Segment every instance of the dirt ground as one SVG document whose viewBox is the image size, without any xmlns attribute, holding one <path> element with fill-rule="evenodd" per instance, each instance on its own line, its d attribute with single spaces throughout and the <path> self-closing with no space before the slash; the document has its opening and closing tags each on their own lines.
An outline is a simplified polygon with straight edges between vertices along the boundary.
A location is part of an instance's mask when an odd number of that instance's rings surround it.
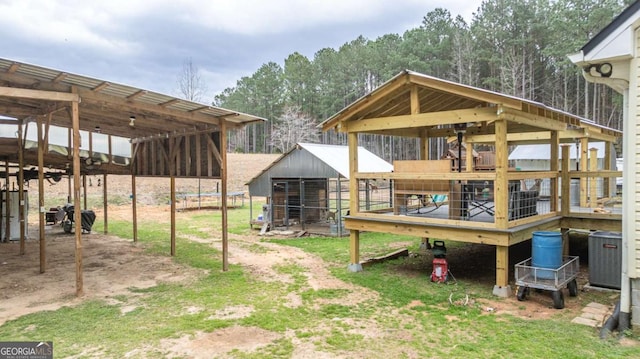
<svg viewBox="0 0 640 359">
<path fill-rule="evenodd" d="M 163 283 L 195 281 L 204 272 L 173 263 L 170 257 L 145 254 L 141 248 L 128 241 L 111 236 L 95 233 L 83 236 L 84 297 L 76 298 L 75 290 L 74 236 L 64 233 L 59 226 L 47 226 L 47 271 L 39 275 L 39 257 L 38 242 L 34 240 L 27 241 L 26 256 L 20 256 L 18 243 L 2 244 L 0 267 L 3 273 L 0 277 L 0 324 L 26 314 L 76 305 L 90 299 L 109 299 L 119 295 L 133 296 L 131 288 L 147 288 Z M 257 235 L 241 236 L 230 234 L 230 263 L 241 265 L 257 279 L 266 281 L 291 282 L 292 278 L 275 270 L 277 266 L 293 262 L 303 268 L 309 284 L 313 289 L 347 289 L 350 295 L 340 299 L 342 304 L 351 305 L 376 298 L 377 293 L 342 281 L 331 275 L 325 263 L 320 259 L 297 248 L 261 241 Z M 279 338 L 276 334 L 257 328 L 231 327 L 209 333 L 200 333 L 194 337 L 163 340 L 163 349 L 180 356 L 200 355 L 210 357 L 223 354 L 233 349 L 250 351 L 266 345 Z M 481 306 L 488 313 L 517 315 L 524 318 L 543 319 L 552 316 L 556 310 L 551 308 L 551 299 L 545 296 L 537 295 L 524 302 L 519 302 L 514 298 L 499 301 L 481 300 Z M 479 271 L 473 266 L 465 270 L 452 260 L 452 273 L 467 280 L 473 280 L 470 273 L 482 273 L 476 279 L 480 281 L 488 280 L 488 286 L 492 281 L 492 271 Z M 254 308 L 248 307 L 229 307 L 219 313 L 219 318 L 237 318 L 250 315 Z M 479 258 L 490 257 L 489 248 L 475 247 L 455 252 L 458 257 L 469 255 Z M 296 293 L 291 293 L 282 301 L 293 308 L 302 304 L 302 299 Z M 314 357 L 313 348 L 300 345 L 296 350 L 294 357 Z M 574 301 L 567 300 L 564 310 L 579 313 L 581 309 Z M 427 275 L 427 268 L 406 268 L 409 275 Z M 379 327 L 371 326 L 363 331 L 373 331 L 368 335 L 378 335 Z M 126 208 L 120 211 L 112 211 L 114 216 L 125 216 Z M 198 241 L 216 244 L 220 237 Z M 155 214 L 161 217 L 167 215 L 160 208 L 156 208 Z M 248 250 L 251 246 L 262 246 L 265 251 Z M 395 243 L 399 248 L 407 243 Z M 123 311 L 136 309 L 124 307 Z M 463 298 L 451 298 L 456 302 Z M 411 305 L 422 305 L 418 302 Z"/>
<path fill-rule="evenodd" d="M 58 225 L 46 227 L 47 271 L 39 274 L 39 252 L 37 226 L 31 226 L 25 256 L 19 255 L 19 243 L 1 243 L 0 248 L 0 324 L 26 314 L 76 305 L 90 299 L 109 298 L 119 295 L 132 296 L 131 288 L 146 288 L 162 283 L 195 281 L 204 272 L 173 263 L 170 257 L 145 254 L 142 248 L 128 241 L 111 236 L 95 233 L 83 237 L 84 296 L 77 298 L 75 292 L 74 236 L 64 233 Z M 261 241 L 256 230 L 255 235 L 241 236 L 229 234 L 229 261 L 241 265 L 257 279 L 267 281 L 289 282 L 293 279 L 276 271 L 275 266 L 292 262 L 304 268 L 309 285 L 315 289 L 347 289 L 349 297 L 340 299 L 342 304 L 354 304 L 377 297 L 377 293 L 342 281 L 332 276 L 322 260 L 297 248 Z M 269 344 L 280 335 L 257 328 L 231 327 L 208 333 L 200 333 L 194 337 L 163 340 L 162 348 L 178 357 L 211 357 L 221 355 L 233 349 L 251 351 Z M 478 270 L 487 265 L 492 268 L 495 263 L 494 250 L 492 246 L 466 246 L 449 254 L 452 272 L 456 277 L 493 284 L 494 271 Z M 481 300 L 481 306 L 487 313 L 516 315 L 524 318 L 543 319 L 554 315 L 550 298 L 538 295 L 525 302 L 519 302 L 513 297 L 506 300 Z M 271 155 L 231 155 L 229 159 L 231 187 L 242 191 L 244 184 L 277 156 Z M 311 345 L 302 343 L 290 334 L 296 347 L 293 357 L 323 357 Z M 144 206 L 145 219 L 154 218 L 160 221 L 169 218 L 168 206 Z M 169 185 L 156 178 L 138 182 L 140 192 L 164 191 Z M 251 315 L 252 307 L 229 307 L 219 313 L 220 318 L 236 318 Z M 109 218 L 129 218 L 130 206 L 113 207 L 109 209 Z M 129 178 L 123 177 L 122 183 L 109 183 L 109 188 L 126 194 L 131 189 L 125 186 Z M 302 299 L 293 293 L 282 299 L 288 306 L 302 306 Z M 427 275 L 429 268 L 410 266 L 404 269 L 411 275 Z M 581 309 L 575 302 L 567 300 L 565 310 L 579 314 Z M 382 335 L 379 327 L 373 325 L 362 329 L 370 335 Z M 203 241 L 216 246 L 220 235 Z M 581 288 L 587 276 L 583 273 L 578 280 Z M 247 250 L 251 246 L 261 246 L 265 251 Z M 478 259 L 469 265 L 468 256 Z M 396 249 L 407 243 L 395 243 Z M 188 211 L 176 215 L 189 216 Z M 47 187 L 47 193 L 53 190 Z M 422 305 L 418 302 L 411 305 Z"/>
</svg>

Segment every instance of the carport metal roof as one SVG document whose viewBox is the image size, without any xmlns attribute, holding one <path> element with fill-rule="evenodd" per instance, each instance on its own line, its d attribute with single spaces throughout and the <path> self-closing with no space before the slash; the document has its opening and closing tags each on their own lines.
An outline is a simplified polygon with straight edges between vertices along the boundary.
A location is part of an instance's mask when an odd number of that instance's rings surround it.
<svg viewBox="0 0 640 359">
<path fill-rule="evenodd" d="M 133 146 L 130 169 L 135 199 L 135 176 L 140 174 L 171 177 L 171 254 L 175 255 L 175 178 L 192 176 L 221 178 L 222 196 L 226 196 L 226 130 L 264 120 L 259 117 L 185 100 L 138 88 L 62 71 L 0 58 L 0 115 L 17 119 L 0 119 L 0 124 L 21 125 L 32 120 L 38 123 L 38 156 L 25 156 L 22 126 L 18 126 L 18 138 L 8 139 L 9 145 L 0 146 L 0 160 L 19 163 L 19 175 L 22 179 L 24 167 L 38 165 L 39 171 L 40 273 L 46 269 L 44 227 L 43 168 L 47 163 L 59 168 L 63 165 L 73 173 L 74 207 L 80 209 L 80 174 L 89 170 L 80 160 L 80 130 L 89 131 L 89 149 L 93 132 L 130 139 Z M 66 163 L 50 160 L 47 156 L 54 157 L 48 146 L 50 125 L 67 128 L 69 140 Z M 76 295 L 82 295 L 82 268 L 81 211 L 75 210 L 76 270 Z M 228 260 L 226 201 L 222 201 L 222 254 L 223 270 L 227 270 Z M 133 238 L 137 239 L 136 206 L 133 200 Z M 24 218 L 21 219 L 20 251 L 24 253 Z M 115 169 L 104 165 L 101 173 L 115 173 Z M 114 164 L 109 136 L 109 165 Z M 21 200 L 19 213 L 21 217 L 25 200 Z M 19 194 L 23 192 L 23 181 L 19 180 Z M 105 229 L 107 207 L 105 182 Z"/>
</svg>

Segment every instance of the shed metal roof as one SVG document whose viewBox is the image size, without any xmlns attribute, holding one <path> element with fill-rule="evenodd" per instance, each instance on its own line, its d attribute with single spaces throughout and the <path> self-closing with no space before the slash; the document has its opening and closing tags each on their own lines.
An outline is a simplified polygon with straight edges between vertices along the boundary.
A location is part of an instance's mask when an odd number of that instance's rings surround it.
<svg viewBox="0 0 640 359">
<path fill-rule="evenodd" d="M 349 178 L 349 150 L 348 146 L 318 144 L 299 143 L 273 162 L 260 173 L 247 183 L 251 195 L 258 196 L 269 196 L 271 187 L 271 179 L 276 178 L 282 179 L 287 178 Z M 379 157 L 362 147 L 358 147 L 359 167 L 359 172 L 389 172 L 393 171 L 393 166 Z"/>
<path fill-rule="evenodd" d="M 550 160 L 551 156 L 550 149 L 551 148 L 549 144 L 531 144 L 527 145 L 518 145 L 511 153 L 508 158 L 510 160 Z M 593 148 L 597 148 L 597 158 L 604 158 L 605 154 L 605 142 L 590 142 L 588 146 L 589 149 Z M 576 159 L 578 154 L 581 150 L 580 144 L 578 144 L 577 152 L 575 146 L 572 146 L 569 151 L 570 155 L 570 159 Z"/>
</svg>

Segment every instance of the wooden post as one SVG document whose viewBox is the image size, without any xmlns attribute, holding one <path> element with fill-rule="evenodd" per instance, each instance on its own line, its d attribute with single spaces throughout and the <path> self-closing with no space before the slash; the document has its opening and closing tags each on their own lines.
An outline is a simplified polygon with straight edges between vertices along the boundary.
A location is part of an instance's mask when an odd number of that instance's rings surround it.
<svg viewBox="0 0 640 359">
<path fill-rule="evenodd" d="M 509 246 L 496 246 L 496 286 L 501 287 L 508 287 L 508 266 Z"/>
<path fill-rule="evenodd" d="M 498 118 L 495 122 L 496 173 L 496 179 L 494 185 L 495 211 L 495 224 L 498 229 L 507 229 L 509 217 L 509 194 L 507 173 L 508 167 L 507 120 Z M 511 288 L 508 286 L 509 246 L 496 246 L 496 282 L 493 292 L 496 296 L 507 297 L 511 294 Z"/>
<path fill-rule="evenodd" d="M 580 138 L 580 172 L 588 172 L 588 138 Z M 587 198 L 587 178 L 581 176 L 580 181 L 580 207 L 588 207 Z"/>
<path fill-rule="evenodd" d="M 105 172 L 103 175 L 103 207 L 104 217 L 103 219 L 104 223 L 103 230 L 104 234 L 108 234 L 108 196 L 107 179 L 107 175 Z"/>
<path fill-rule="evenodd" d="M 83 209 L 86 210 L 87 210 L 87 191 L 86 178 L 86 174 L 82 174 L 82 179 L 83 197 Z"/>
<path fill-rule="evenodd" d="M 221 210 L 222 232 L 222 244 L 223 266 L 223 271 L 228 271 L 228 227 L 227 204 L 227 188 L 228 184 L 227 159 L 227 128 L 225 120 L 221 119 L 220 122 L 220 132 L 219 151 L 221 158 L 220 164 L 221 190 Z"/>
<path fill-rule="evenodd" d="M 137 228 L 137 205 L 136 182 L 136 177 L 135 173 L 133 173 L 134 170 L 132 166 L 132 218 L 133 224 L 132 222 L 133 228 L 133 242 L 136 243 L 138 238 L 137 233 L 138 235 Z"/>
<path fill-rule="evenodd" d="M 568 228 L 561 228 L 561 233 L 562 239 L 563 251 L 562 249 L 563 256 L 568 256 L 570 248 L 569 243 L 569 233 L 570 229 Z"/>
<path fill-rule="evenodd" d="M 589 177 L 589 208 L 593 208 L 597 207 L 597 177 Z M 589 151 L 589 171 L 593 172 L 597 172 L 597 148 L 591 148 Z"/>
<path fill-rule="evenodd" d="M 19 166 L 18 171 L 19 193 L 19 212 L 20 234 L 20 255 L 25 255 L 25 245 L 26 219 L 24 215 L 25 206 L 24 187 L 24 174 L 23 170 L 24 166 L 24 143 L 23 139 L 24 135 L 23 130 L 23 121 L 19 119 L 18 132 L 18 158 Z"/>
<path fill-rule="evenodd" d="M 357 215 L 359 211 L 359 183 L 355 176 L 358 171 L 358 134 L 350 132 L 348 135 L 349 157 L 349 165 L 350 175 L 349 190 L 350 215 Z M 359 230 L 350 230 L 350 259 L 349 270 L 354 272 L 362 270 L 359 257 Z"/>
<path fill-rule="evenodd" d="M 83 292 L 82 254 L 82 234 L 80 202 L 80 174 L 81 170 L 80 165 L 80 157 L 79 153 L 80 145 L 79 111 L 78 102 L 71 102 L 71 107 L 73 135 L 73 166 L 74 188 L 74 202 L 75 240 L 76 278 L 76 296 L 81 296 Z M 71 92 L 76 93 L 77 89 L 73 87 Z"/>
<path fill-rule="evenodd" d="M 473 172 L 475 168 L 473 153 L 474 149 L 474 146 L 472 142 L 466 142 L 466 148 L 465 167 L 465 172 Z"/>
<path fill-rule="evenodd" d="M 175 256 L 176 252 L 176 218 L 175 213 L 176 215 L 176 205 L 175 182 L 175 175 L 172 174 L 170 177 L 170 198 L 171 206 L 170 204 L 171 210 L 170 208 L 171 214 L 171 229 L 170 244 L 170 248 L 171 256 Z"/>
<path fill-rule="evenodd" d="M 559 146 L 560 144 L 558 131 L 551 131 L 550 136 L 550 171 L 557 175 L 559 171 Z M 558 177 L 553 177 L 555 178 L 550 178 L 550 212 L 558 212 Z"/>
<path fill-rule="evenodd" d="M 495 224 L 498 229 L 507 229 L 509 217 L 509 194 L 507 174 L 508 168 L 508 155 L 507 132 L 507 122 L 503 119 L 497 119 L 495 122 L 495 136 L 496 158 L 496 179 L 494 184 L 495 212 Z"/>
<path fill-rule="evenodd" d="M 612 160 L 613 144 L 605 141 L 605 150 L 604 157 L 603 170 L 610 171 L 612 168 Z M 610 177 L 604 177 L 603 180 L 603 197 L 608 198 L 612 197 L 615 193 L 615 189 L 613 192 L 611 187 L 612 183 Z"/>
<path fill-rule="evenodd" d="M 38 151 L 38 190 L 39 194 L 38 203 L 39 233 L 40 267 L 40 273 L 44 273 L 46 268 L 46 250 L 44 202 L 44 172 L 43 174 L 45 144 L 44 143 L 43 122 L 41 117 L 37 117 L 37 123 Z"/>
<path fill-rule="evenodd" d="M 4 233 L 6 242 L 10 242 L 11 238 L 11 207 L 10 184 L 9 162 L 5 161 L 5 178 L 4 205 L 4 209 L 5 229 Z"/>
<path fill-rule="evenodd" d="M 571 179 L 569 173 L 570 161 L 571 163 L 570 154 L 570 145 L 562 145 L 562 160 L 561 183 L 561 212 L 562 216 L 567 216 L 570 211 L 570 185 Z"/>
</svg>

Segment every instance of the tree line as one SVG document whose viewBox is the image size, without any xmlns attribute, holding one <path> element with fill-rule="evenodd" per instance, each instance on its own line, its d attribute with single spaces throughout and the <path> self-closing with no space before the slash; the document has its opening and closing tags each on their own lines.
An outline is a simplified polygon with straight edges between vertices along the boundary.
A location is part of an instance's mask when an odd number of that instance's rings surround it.
<svg viewBox="0 0 640 359">
<path fill-rule="evenodd" d="M 579 68 L 568 60 L 567 55 L 577 51 L 626 7 L 633 0 L 484 0 L 468 24 L 460 15 L 454 17 L 447 9 L 438 8 L 426 14 L 419 27 L 407 30 L 402 34 L 387 34 L 372 40 L 361 36 L 338 47 L 321 49 L 310 59 L 295 51 L 286 58 L 283 66 L 275 62 L 264 63 L 253 75 L 240 78 L 234 87 L 228 88 L 215 97 L 213 104 L 219 106 L 267 118 L 267 122 L 248 126 L 243 130 L 234 132 L 229 138 L 229 151 L 269 153 L 284 151 L 282 141 L 273 141 L 274 134 L 281 136 L 283 127 L 298 129 L 299 135 L 312 133 L 311 140 L 331 144 L 346 144 L 346 136 L 332 131 L 319 134 L 315 126 L 382 84 L 405 69 L 456 82 L 531 100 L 593 120 L 599 124 L 618 129 L 622 127 L 622 97 L 606 86 L 586 82 Z M 417 140 L 376 135 L 360 137 L 360 143 L 386 160 L 415 158 L 419 148 Z M 431 153 L 443 153 L 446 144 L 435 140 Z M 306 126 L 292 126 L 289 122 L 296 118 Z"/>
</svg>

